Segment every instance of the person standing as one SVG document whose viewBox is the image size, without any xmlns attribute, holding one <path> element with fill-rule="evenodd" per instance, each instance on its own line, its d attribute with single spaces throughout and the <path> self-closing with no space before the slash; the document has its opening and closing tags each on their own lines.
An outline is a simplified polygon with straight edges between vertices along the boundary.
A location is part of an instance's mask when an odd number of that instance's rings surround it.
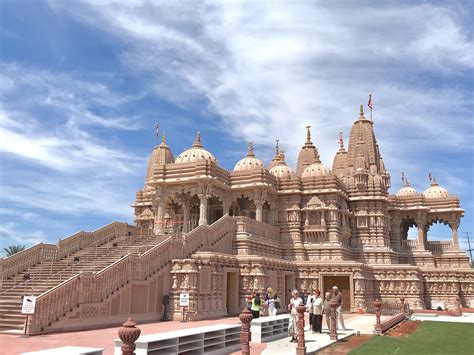
<svg viewBox="0 0 474 355">
<path fill-rule="evenodd" d="M 259 318 L 260 314 L 261 307 L 262 305 L 262 301 L 260 297 L 260 293 L 258 292 L 257 292 L 251 302 L 251 310 L 253 317 L 253 319 Z"/>
<path fill-rule="evenodd" d="M 306 310 L 308 311 L 309 315 L 309 325 L 308 330 L 310 330 L 311 329 L 314 322 L 313 305 L 313 303 L 316 298 L 316 291 L 313 291 L 313 294 L 309 294 L 306 301 Z"/>
<path fill-rule="evenodd" d="M 343 318 L 342 307 L 343 309 L 343 297 L 337 286 L 333 286 L 333 296 L 336 302 L 336 329 L 338 329 L 338 324 L 339 322 L 343 331 L 345 331 L 346 330 Z"/>
<path fill-rule="evenodd" d="M 268 310 L 268 315 L 271 316 L 276 316 L 278 308 L 280 307 L 280 301 L 277 295 L 278 294 L 272 294 L 265 302 L 265 304 Z"/>
<path fill-rule="evenodd" d="M 326 292 L 325 294 L 325 298 L 323 307 L 324 313 L 326 319 L 327 329 L 328 327 L 328 332 L 330 332 L 330 324 L 331 306 L 330 308 L 331 300 L 331 294 L 330 292 Z"/>
<path fill-rule="evenodd" d="M 323 304 L 323 300 L 320 296 L 320 291 L 318 290 L 316 291 L 315 292 L 315 298 L 312 304 L 313 318 L 312 329 L 313 333 L 317 332 L 322 333 L 322 324 Z"/>
<path fill-rule="evenodd" d="M 297 306 L 302 305 L 303 305 L 303 301 L 299 296 L 298 289 L 297 291 L 296 289 L 292 291 L 292 299 L 291 297 L 290 302 L 288 305 L 288 309 L 290 313 L 288 332 L 289 336 L 291 336 L 290 342 L 295 342 L 297 338 L 297 328 L 298 314 L 296 308 Z"/>
</svg>

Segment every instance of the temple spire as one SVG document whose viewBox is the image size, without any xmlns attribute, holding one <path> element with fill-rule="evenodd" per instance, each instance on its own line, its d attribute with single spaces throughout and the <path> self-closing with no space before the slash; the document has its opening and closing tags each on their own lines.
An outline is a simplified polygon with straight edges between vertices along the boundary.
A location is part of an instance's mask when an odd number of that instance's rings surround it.
<svg viewBox="0 0 474 355">
<path fill-rule="evenodd" d="M 253 142 L 249 142 L 248 151 L 247 156 L 252 157 L 254 157 L 255 156 L 254 151 L 254 149 Z"/>
<path fill-rule="evenodd" d="M 196 147 L 202 147 L 201 140 L 200 131 L 198 131 L 196 135 L 196 139 L 193 145 L 191 146 Z"/>
<path fill-rule="evenodd" d="M 162 145 L 166 145 L 166 136 L 164 131 L 162 134 L 162 138 L 161 143 Z"/>
<path fill-rule="evenodd" d="M 159 145 L 158 144 L 157 141 L 158 143 L 159 129 L 159 125 L 157 122 L 155 125 L 155 146 Z"/>
<path fill-rule="evenodd" d="M 344 150 L 344 146 L 343 133 L 341 130 L 339 133 L 339 144 L 340 150 Z"/>
<path fill-rule="evenodd" d="M 311 137 L 311 127 L 312 126 L 308 125 L 306 127 L 307 132 L 306 133 L 306 144 L 312 144 Z"/>
</svg>

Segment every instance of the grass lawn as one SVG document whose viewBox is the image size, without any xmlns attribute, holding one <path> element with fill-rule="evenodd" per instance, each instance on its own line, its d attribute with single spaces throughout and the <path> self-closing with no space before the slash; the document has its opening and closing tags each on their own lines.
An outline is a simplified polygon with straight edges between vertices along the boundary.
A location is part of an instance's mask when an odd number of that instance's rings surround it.
<svg viewBox="0 0 474 355">
<path fill-rule="evenodd" d="M 382 336 L 376 336 L 372 339 L 359 347 L 349 352 L 349 355 L 392 354 L 400 355 L 409 354 L 419 354 L 474 355 L 474 324 L 424 321 L 416 330 L 412 335 L 398 337 Z"/>
</svg>

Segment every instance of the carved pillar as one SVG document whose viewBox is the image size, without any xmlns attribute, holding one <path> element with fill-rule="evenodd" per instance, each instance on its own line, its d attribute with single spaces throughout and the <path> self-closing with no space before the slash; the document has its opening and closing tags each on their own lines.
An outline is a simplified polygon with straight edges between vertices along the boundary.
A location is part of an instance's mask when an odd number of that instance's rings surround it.
<svg viewBox="0 0 474 355">
<path fill-rule="evenodd" d="M 139 338 L 141 331 L 136 325 L 136 324 L 130 316 L 128 319 L 118 331 L 119 338 L 121 339 L 122 343 L 121 347 L 122 355 L 131 355 L 135 354 L 135 347 L 136 349 L 135 341 Z"/>
<path fill-rule="evenodd" d="M 309 213 L 311 213 L 307 210 L 306 212 L 305 210 L 305 226 L 308 226 L 309 224 Z"/>
<path fill-rule="evenodd" d="M 154 225 L 155 225 L 154 232 L 156 234 L 163 234 L 164 232 L 164 198 L 165 200 L 164 192 L 162 187 L 158 187 L 157 190 L 155 197 L 156 211 Z"/>
<path fill-rule="evenodd" d="M 377 298 L 374 302 L 375 311 L 376 319 L 375 331 L 377 335 L 381 335 L 382 334 L 381 319 L 381 308 L 382 302 L 378 299 Z"/>
<path fill-rule="evenodd" d="M 256 206 L 256 220 L 260 222 L 262 222 L 263 218 L 263 207 L 264 201 L 266 197 L 266 191 L 262 191 L 259 190 L 255 191 L 255 195 L 254 202 Z"/>
<path fill-rule="evenodd" d="M 426 212 L 418 212 L 417 215 L 416 222 L 418 230 L 417 250 L 426 250 L 425 243 L 425 239 L 426 219 Z"/>
<path fill-rule="evenodd" d="M 452 250 L 457 251 L 459 251 L 459 244 L 458 229 L 460 221 L 460 220 L 459 216 L 454 213 L 452 213 L 449 219 L 449 222 L 452 229 Z"/>
<path fill-rule="evenodd" d="M 200 200 L 200 208 L 199 221 L 199 225 L 202 226 L 208 225 L 207 216 L 208 198 L 207 194 L 199 194 L 198 196 Z"/>
<path fill-rule="evenodd" d="M 425 240 L 425 224 L 424 220 L 423 222 L 419 221 L 421 222 L 417 223 L 418 229 L 418 235 L 417 246 L 417 250 L 426 250 L 425 245 L 424 238 Z"/>
<path fill-rule="evenodd" d="M 241 314 L 240 313 L 239 318 L 242 324 L 241 329 L 241 338 L 242 352 L 241 350 L 242 355 L 250 355 L 250 344 L 249 346 L 250 338 L 250 324 L 253 318 L 253 316 L 250 310 L 249 311 L 247 307 L 245 307 Z"/>
<path fill-rule="evenodd" d="M 336 329 L 336 321 L 337 323 L 336 316 L 336 308 L 337 304 L 334 298 L 332 298 L 330 302 L 330 340 L 337 340 L 338 338 L 337 332 Z"/>
<path fill-rule="evenodd" d="M 296 309 L 298 313 L 297 332 L 297 342 L 296 355 L 305 355 L 306 353 L 305 341 L 304 334 L 304 313 L 306 308 L 304 305 L 300 305 L 296 307 Z"/>
</svg>

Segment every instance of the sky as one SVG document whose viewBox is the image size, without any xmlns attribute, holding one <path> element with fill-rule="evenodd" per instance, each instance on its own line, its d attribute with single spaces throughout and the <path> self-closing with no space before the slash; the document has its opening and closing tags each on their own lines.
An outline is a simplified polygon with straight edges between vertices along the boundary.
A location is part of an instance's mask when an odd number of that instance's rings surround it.
<svg viewBox="0 0 474 355">
<path fill-rule="evenodd" d="M 294 167 L 298 151 L 305 139 L 305 125 L 310 124 L 323 163 L 331 167 L 341 130 L 346 140 L 361 103 L 366 105 L 369 92 L 373 95 L 373 116 L 375 132 L 385 164 L 392 176 L 392 194 L 401 187 L 402 170 L 416 190 L 422 193 L 429 185 L 428 172 L 453 195 L 460 196 L 465 213 L 460 229 L 461 247 L 468 248 L 464 232 L 473 232 L 474 193 L 473 124 L 473 72 L 472 3 L 468 1 L 185 1 L 54 1 L 2 0 L 0 4 L 0 248 L 14 244 L 33 245 L 41 241 L 54 243 L 80 230 L 94 230 L 114 220 L 133 222 L 132 204 L 137 190 L 143 188 L 147 161 L 154 144 L 155 122 L 166 134 L 168 144 L 176 156 L 193 143 L 196 131 L 201 131 L 203 145 L 216 156 L 221 166 L 230 170 L 246 153 L 248 141 L 254 141 L 256 156 L 268 163 L 273 154 L 274 140 L 278 138 L 289 163 Z M 451 239 L 451 232 L 448 226 L 433 226 L 430 231 L 429 240 Z"/>
</svg>

